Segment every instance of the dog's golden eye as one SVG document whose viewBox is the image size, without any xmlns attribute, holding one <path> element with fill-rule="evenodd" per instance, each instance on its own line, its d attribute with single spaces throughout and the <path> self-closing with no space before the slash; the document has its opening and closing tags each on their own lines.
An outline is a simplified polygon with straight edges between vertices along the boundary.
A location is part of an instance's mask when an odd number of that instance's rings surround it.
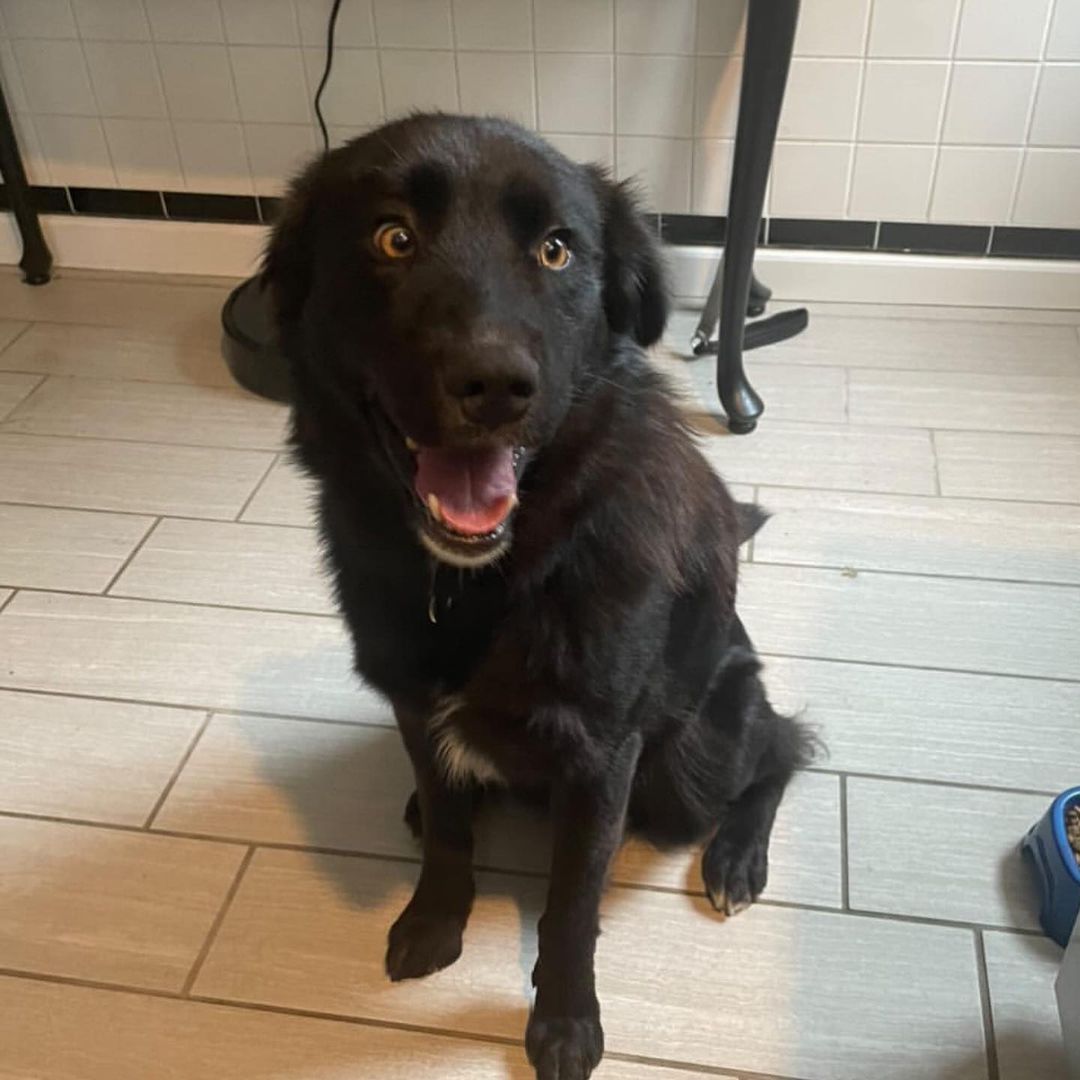
<svg viewBox="0 0 1080 1080">
<path fill-rule="evenodd" d="M 546 268 L 557 271 L 565 269 L 571 260 L 572 254 L 565 240 L 553 234 L 546 237 L 541 243 L 538 253 L 538 261 Z"/>
<path fill-rule="evenodd" d="M 408 227 L 399 222 L 387 222 L 378 227 L 374 235 L 373 240 L 376 247 L 382 254 L 391 259 L 400 259 L 409 257 L 413 254 L 416 246 L 414 236 Z"/>
</svg>

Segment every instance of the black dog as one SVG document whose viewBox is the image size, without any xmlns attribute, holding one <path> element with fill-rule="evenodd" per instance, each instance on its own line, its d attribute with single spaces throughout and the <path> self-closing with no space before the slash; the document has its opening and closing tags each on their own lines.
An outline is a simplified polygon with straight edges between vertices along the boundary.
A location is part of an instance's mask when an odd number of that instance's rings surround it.
<svg viewBox="0 0 1080 1080">
<path fill-rule="evenodd" d="M 390 931 L 386 967 L 392 980 L 428 975 L 457 959 L 473 897 L 471 818 L 477 793 L 487 784 L 546 794 L 551 808 L 555 850 L 533 981 L 538 991 L 526 1034 L 526 1048 L 541 1080 L 585 1080 L 599 1062 L 604 1044 L 592 971 L 601 891 L 626 827 L 664 846 L 708 840 L 701 869 L 716 908 L 729 915 L 751 903 L 765 886 L 769 832 L 786 783 L 808 754 L 806 734 L 767 704 L 752 647 L 735 613 L 737 548 L 759 519 L 742 514 L 693 443 L 664 384 L 642 354 L 662 334 L 668 308 L 659 253 L 628 192 L 595 167 L 579 167 L 523 128 L 497 120 L 424 115 L 397 122 L 352 142 L 312 165 L 293 185 L 264 262 L 295 387 L 293 440 L 299 462 L 320 481 L 320 523 L 360 674 L 391 701 L 417 777 L 412 816 L 423 834 L 423 865 L 413 898 Z"/>
</svg>

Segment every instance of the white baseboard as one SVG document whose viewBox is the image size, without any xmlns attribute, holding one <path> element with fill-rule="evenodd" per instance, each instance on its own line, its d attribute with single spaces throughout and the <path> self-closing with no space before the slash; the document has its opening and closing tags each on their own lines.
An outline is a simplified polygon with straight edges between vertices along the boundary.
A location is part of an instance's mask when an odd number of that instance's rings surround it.
<svg viewBox="0 0 1080 1080">
<path fill-rule="evenodd" d="M 754 259 L 758 275 L 778 299 L 883 304 L 903 304 L 1080 310 L 1080 261 L 938 256 L 802 249 L 761 248 Z M 720 256 L 716 248 L 687 246 L 668 249 L 675 295 L 699 299 L 707 294 Z"/>
<path fill-rule="evenodd" d="M 255 270 L 266 240 L 267 226 L 137 219 L 43 215 L 40 220 L 56 266 L 99 270 L 246 277 Z M 21 257 L 21 243 L 12 215 L 5 215 L 6 228 L 0 228 L 0 264 L 16 264 Z"/>
<path fill-rule="evenodd" d="M 1080 261 L 1001 259 L 764 248 L 755 257 L 760 276 L 778 299 L 807 301 L 1080 310 Z M 266 226 L 46 215 L 41 222 L 58 266 L 102 270 L 243 277 L 254 271 L 266 240 Z M 700 300 L 707 292 L 719 255 L 716 248 L 687 246 L 668 249 L 675 294 L 681 297 Z M 22 248 L 10 214 L 0 231 L 0 263 L 17 264 Z"/>
</svg>

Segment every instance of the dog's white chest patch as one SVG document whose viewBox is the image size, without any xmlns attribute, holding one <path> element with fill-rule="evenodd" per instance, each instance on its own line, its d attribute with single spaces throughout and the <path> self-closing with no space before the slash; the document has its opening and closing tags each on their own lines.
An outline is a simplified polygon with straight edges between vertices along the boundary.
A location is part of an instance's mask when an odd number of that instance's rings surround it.
<svg viewBox="0 0 1080 1080">
<path fill-rule="evenodd" d="M 427 723 L 435 744 L 437 760 L 447 780 L 453 785 L 465 785 L 471 781 L 483 784 L 506 784 L 505 779 L 488 757 L 468 744 L 452 721 L 453 717 L 464 705 L 463 699 L 457 695 L 441 698 Z"/>
</svg>

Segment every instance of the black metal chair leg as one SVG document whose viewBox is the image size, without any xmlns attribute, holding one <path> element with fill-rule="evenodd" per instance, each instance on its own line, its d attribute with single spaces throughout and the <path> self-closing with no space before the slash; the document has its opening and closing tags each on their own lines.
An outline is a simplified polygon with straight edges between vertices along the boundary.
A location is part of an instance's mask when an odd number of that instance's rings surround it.
<svg viewBox="0 0 1080 1080">
<path fill-rule="evenodd" d="M 748 317 L 757 317 L 764 313 L 765 306 L 772 295 L 772 290 L 760 282 L 752 270 L 751 277 L 747 313 Z"/>
<path fill-rule="evenodd" d="M 22 238 L 23 253 L 19 264 L 26 284 L 37 285 L 47 283 L 51 277 L 52 257 L 41 230 L 37 213 L 33 205 L 30 188 L 24 169 L 11 119 L 3 93 L 0 88 L 0 172 L 3 176 L 8 199 Z"/>
<path fill-rule="evenodd" d="M 728 235 L 723 258 L 691 344 L 695 354 L 717 352 L 717 387 L 731 430 L 736 435 L 752 431 L 765 407 L 744 374 L 743 351 L 789 337 L 805 328 L 808 318 L 804 309 L 784 312 L 745 326 L 745 315 L 761 314 L 771 292 L 753 276 L 753 261 L 764 203 L 765 189 L 790 64 L 800 0 L 748 0 L 746 43 L 728 215 Z M 718 343 L 709 342 L 718 314 L 720 326 Z"/>
</svg>

